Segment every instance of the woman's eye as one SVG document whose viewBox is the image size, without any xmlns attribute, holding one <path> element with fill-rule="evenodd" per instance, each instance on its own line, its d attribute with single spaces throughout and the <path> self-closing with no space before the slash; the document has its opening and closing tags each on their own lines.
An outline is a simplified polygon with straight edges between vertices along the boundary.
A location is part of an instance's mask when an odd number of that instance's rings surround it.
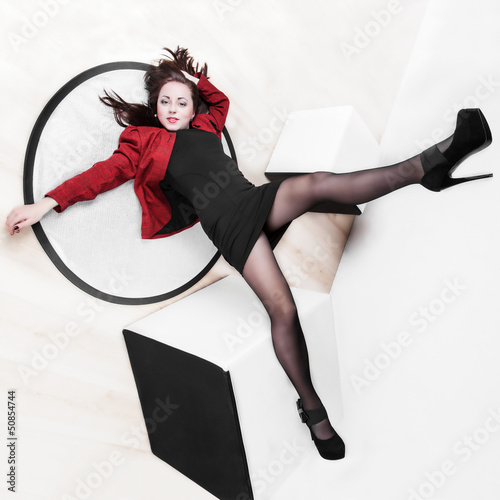
<svg viewBox="0 0 500 500">
<path fill-rule="evenodd" d="M 180 102 L 180 106 L 184 107 L 185 105 L 186 107 L 186 103 L 184 102 Z"/>
<path fill-rule="evenodd" d="M 164 100 L 163 101 L 162 99 L 161 104 L 168 104 L 168 101 Z"/>
</svg>

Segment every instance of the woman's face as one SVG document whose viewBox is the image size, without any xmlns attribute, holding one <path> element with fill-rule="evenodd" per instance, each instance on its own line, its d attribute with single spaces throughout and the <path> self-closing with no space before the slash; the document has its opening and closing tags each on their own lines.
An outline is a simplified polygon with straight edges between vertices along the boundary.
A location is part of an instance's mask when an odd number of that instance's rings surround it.
<svg viewBox="0 0 500 500">
<path fill-rule="evenodd" d="M 189 128 L 190 122 L 195 115 L 192 96 L 189 87 L 183 83 L 175 81 L 171 81 L 163 85 L 160 91 L 157 102 L 157 116 L 160 122 L 168 131 L 175 132 L 175 131 Z"/>
</svg>

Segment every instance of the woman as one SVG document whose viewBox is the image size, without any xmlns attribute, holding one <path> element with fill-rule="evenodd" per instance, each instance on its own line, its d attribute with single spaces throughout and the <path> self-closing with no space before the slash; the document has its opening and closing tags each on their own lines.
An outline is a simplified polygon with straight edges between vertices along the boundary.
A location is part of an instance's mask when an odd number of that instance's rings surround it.
<svg viewBox="0 0 500 500">
<path fill-rule="evenodd" d="M 141 234 L 143 238 L 160 238 L 174 234 L 200 221 L 205 231 L 223 255 L 241 274 L 263 303 L 271 319 L 272 340 L 276 355 L 299 395 L 297 405 L 301 419 L 310 428 L 311 436 L 321 456 L 327 459 L 339 459 L 345 455 L 345 445 L 331 425 L 326 411 L 311 381 L 307 349 L 291 292 L 275 260 L 269 238 L 281 228 L 320 202 L 329 201 L 346 204 L 365 203 L 408 185 L 419 183 L 431 191 L 439 191 L 459 183 L 492 175 L 456 179 L 449 176 L 465 158 L 489 145 L 492 139 L 488 125 L 480 109 L 462 110 L 458 113 L 456 130 L 452 136 L 418 155 L 394 165 L 344 174 L 320 172 L 298 176 L 256 187 L 244 178 L 234 162 L 224 154 L 220 140 L 229 106 L 228 98 L 206 79 L 206 64 L 200 71 L 184 48 L 174 51 L 167 50 L 171 56 L 150 67 L 145 76 L 148 104 L 129 104 L 116 95 L 107 94 L 101 100 L 113 109 L 118 123 L 126 128 L 121 135 L 118 148 L 109 159 L 98 163 L 88 170 L 66 181 L 51 191 L 41 201 L 13 209 L 7 218 L 7 225 L 12 235 L 40 220 L 51 208 L 59 212 L 79 201 L 88 200 L 131 179 L 143 210 Z M 201 108 L 208 104 L 208 113 Z"/>
</svg>

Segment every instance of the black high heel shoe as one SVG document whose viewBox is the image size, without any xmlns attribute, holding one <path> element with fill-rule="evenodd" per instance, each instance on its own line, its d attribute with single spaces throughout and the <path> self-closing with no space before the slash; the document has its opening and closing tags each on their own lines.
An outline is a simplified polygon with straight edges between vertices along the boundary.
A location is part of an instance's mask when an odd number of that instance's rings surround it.
<svg viewBox="0 0 500 500">
<path fill-rule="evenodd" d="M 311 428 L 314 425 L 328 418 L 325 408 L 322 405 L 320 408 L 312 410 L 304 410 L 301 399 L 297 400 L 297 407 L 301 421 L 309 427 L 312 439 L 319 453 L 324 459 L 331 460 L 343 459 L 345 455 L 345 444 L 334 429 L 334 434 L 331 438 L 324 440 L 318 439 L 314 434 Z"/>
<path fill-rule="evenodd" d="M 489 174 L 460 178 L 454 178 L 450 175 L 466 158 L 490 145 L 492 141 L 492 135 L 486 119 L 480 109 L 461 109 L 457 115 L 457 125 L 450 146 L 442 153 L 435 145 L 421 153 L 420 157 L 424 171 L 424 175 L 419 183 L 430 190 L 437 192 L 452 186 L 469 181 L 491 177 L 494 175 Z"/>
</svg>

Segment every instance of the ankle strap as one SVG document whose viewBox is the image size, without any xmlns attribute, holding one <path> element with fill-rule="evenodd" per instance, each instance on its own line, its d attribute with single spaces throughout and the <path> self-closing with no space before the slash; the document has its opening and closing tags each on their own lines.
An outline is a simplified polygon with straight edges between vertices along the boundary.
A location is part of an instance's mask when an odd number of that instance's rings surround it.
<svg viewBox="0 0 500 500">
<path fill-rule="evenodd" d="M 448 162 L 447 158 L 444 155 L 438 148 L 436 144 L 423 151 L 420 155 L 420 159 L 425 173 L 431 171 L 437 164 L 446 163 Z"/>
<path fill-rule="evenodd" d="M 325 408 L 322 406 L 319 408 L 311 410 L 304 410 L 301 399 L 297 400 L 297 406 L 298 412 L 302 422 L 307 424 L 308 427 L 318 423 L 327 418 L 327 414 Z"/>
</svg>

